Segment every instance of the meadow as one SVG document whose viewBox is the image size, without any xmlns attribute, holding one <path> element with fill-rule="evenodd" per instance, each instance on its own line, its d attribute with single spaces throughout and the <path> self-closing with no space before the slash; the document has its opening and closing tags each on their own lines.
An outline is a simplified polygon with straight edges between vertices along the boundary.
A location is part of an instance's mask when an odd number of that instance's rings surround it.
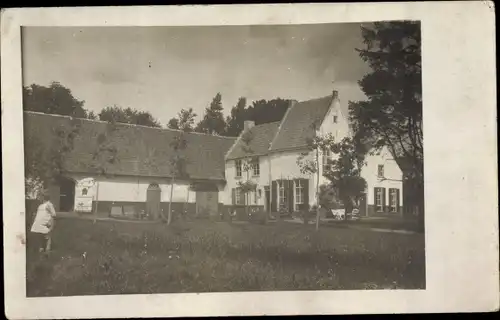
<svg viewBox="0 0 500 320">
<path fill-rule="evenodd" d="M 28 297 L 41 296 L 62 296 L 85 295 L 238 291 L 275 290 L 339 290 L 374 289 L 425 289 L 425 255 L 423 234 L 396 234 L 322 226 L 317 233 L 312 226 L 282 222 L 265 225 L 206 221 L 178 222 L 171 226 L 160 223 L 141 223 L 114 221 L 96 221 L 71 218 L 60 218 L 57 223 L 53 239 L 53 250 L 48 256 L 42 256 L 33 251 L 28 238 L 27 263 L 27 293 Z"/>
</svg>

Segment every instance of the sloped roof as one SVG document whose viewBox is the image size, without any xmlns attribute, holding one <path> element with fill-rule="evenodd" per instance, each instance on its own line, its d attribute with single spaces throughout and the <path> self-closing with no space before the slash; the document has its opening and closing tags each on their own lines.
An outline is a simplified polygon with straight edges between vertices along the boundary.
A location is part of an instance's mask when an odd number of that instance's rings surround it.
<svg viewBox="0 0 500 320">
<path fill-rule="evenodd" d="M 111 124 L 103 122 L 30 112 L 24 112 L 24 126 L 25 140 L 29 137 L 49 148 L 52 142 L 56 141 L 53 129 L 58 127 L 69 128 L 79 127 L 78 133 L 75 137 L 73 147 L 64 162 L 64 169 L 69 172 L 92 173 L 97 162 L 101 162 L 106 174 L 121 175 L 162 177 L 172 177 L 170 162 L 173 154 L 173 150 L 170 144 L 180 132 L 179 130 L 152 128 L 143 126 L 123 124 Z M 187 160 L 186 169 L 190 179 L 224 180 L 224 155 L 235 142 L 235 138 L 224 137 L 195 133 L 186 133 L 184 136 L 188 146 L 183 152 Z M 99 141 L 106 135 L 105 144 L 117 148 L 116 159 L 112 164 L 108 161 L 96 160 L 93 155 L 99 150 Z"/>
<path fill-rule="evenodd" d="M 229 152 L 227 156 L 226 160 L 241 158 L 251 155 L 262 155 L 267 153 L 269 149 L 270 145 L 278 130 L 280 122 L 273 122 L 254 126 L 250 129 L 247 134 L 245 134 L 236 141 L 234 146 Z"/>
<path fill-rule="evenodd" d="M 319 128 L 331 105 L 333 97 L 334 96 L 330 95 L 324 97 L 296 103 L 289 108 L 283 119 L 277 135 L 271 145 L 270 151 L 274 151 L 307 146 L 309 140 L 315 136 L 315 125 Z"/>
</svg>

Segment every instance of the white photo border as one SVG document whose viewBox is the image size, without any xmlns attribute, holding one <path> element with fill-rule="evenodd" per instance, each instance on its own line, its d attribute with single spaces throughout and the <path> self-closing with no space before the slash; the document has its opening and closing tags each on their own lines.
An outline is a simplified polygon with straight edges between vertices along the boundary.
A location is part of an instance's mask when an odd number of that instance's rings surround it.
<svg viewBox="0 0 500 320">
<path fill-rule="evenodd" d="M 499 305 L 498 208 L 496 123 L 495 19 L 493 2 L 482 1 L 444 2 L 426 2 L 307 4 L 110 7 L 49 8 L 6 9 L 1 14 L 1 63 L 4 253 L 5 308 L 8 318 L 46 318 L 163 317 L 261 315 L 469 312 L 497 310 Z M 423 97 L 425 173 L 426 238 L 426 290 L 362 291 L 309 291 L 126 295 L 26 298 L 25 269 L 24 174 L 22 96 L 21 26 L 119 26 L 303 24 L 380 21 L 383 20 L 420 20 L 422 31 Z"/>
</svg>

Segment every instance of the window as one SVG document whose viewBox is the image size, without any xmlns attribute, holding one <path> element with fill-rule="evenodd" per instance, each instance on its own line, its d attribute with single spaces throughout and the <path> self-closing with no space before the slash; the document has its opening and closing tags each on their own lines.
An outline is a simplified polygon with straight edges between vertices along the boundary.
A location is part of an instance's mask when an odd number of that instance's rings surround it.
<svg viewBox="0 0 500 320">
<path fill-rule="evenodd" d="M 382 212 L 383 210 L 383 189 L 381 188 L 375 188 L 375 201 L 376 211 L 378 212 Z"/>
<path fill-rule="evenodd" d="M 301 180 L 296 180 L 295 183 L 295 198 L 294 196 L 295 202 L 295 211 L 300 211 L 300 205 L 304 203 L 304 182 Z"/>
<path fill-rule="evenodd" d="M 285 191 L 284 181 L 282 180 L 283 181 L 278 181 L 278 201 L 279 207 L 280 207 L 286 204 Z"/>
<path fill-rule="evenodd" d="M 253 176 L 259 176 L 260 174 L 260 167 L 259 158 L 254 158 L 252 161 Z"/>
<path fill-rule="evenodd" d="M 323 149 L 322 161 L 323 169 L 324 173 L 325 171 L 329 171 L 330 169 L 331 154 L 331 150 L 327 149 L 325 149 L 324 151 Z"/>
<path fill-rule="evenodd" d="M 379 178 L 383 178 L 384 176 L 384 165 L 378 165 L 378 172 L 377 174 Z"/>
<path fill-rule="evenodd" d="M 241 204 L 242 202 L 242 197 L 241 190 L 240 188 L 236 188 L 235 191 L 235 204 Z"/>
<path fill-rule="evenodd" d="M 390 190 L 389 188 L 389 197 L 390 211 L 393 212 L 398 212 L 399 206 L 399 189 L 395 188 L 391 188 Z"/>
<path fill-rule="evenodd" d="M 88 189 L 87 188 L 83 188 L 82 191 L 82 195 L 85 196 L 88 194 Z"/>
<path fill-rule="evenodd" d="M 242 175 L 242 161 L 240 160 L 236 160 L 235 163 L 236 173 L 236 177 L 241 177 Z"/>
<path fill-rule="evenodd" d="M 339 116 L 335 115 L 333 117 L 333 123 L 337 123 L 338 121 L 338 117 Z"/>
<path fill-rule="evenodd" d="M 254 204 L 257 205 L 258 203 L 257 191 L 255 191 L 257 190 L 253 191 Z"/>
</svg>

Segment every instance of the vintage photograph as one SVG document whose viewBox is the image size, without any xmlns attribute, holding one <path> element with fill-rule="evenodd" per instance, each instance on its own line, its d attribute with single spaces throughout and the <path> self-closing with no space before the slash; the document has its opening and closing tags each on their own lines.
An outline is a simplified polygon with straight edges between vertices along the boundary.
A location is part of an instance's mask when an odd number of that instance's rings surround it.
<svg viewBox="0 0 500 320">
<path fill-rule="evenodd" d="M 21 27 L 26 217 L 26 295 L 30 297 L 124 294 L 315 290 L 426 289 L 424 222 L 424 156 L 423 147 L 421 29 L 419 21 L 402 20 L 361 23 L 213 26 Z"/>
</svg>

